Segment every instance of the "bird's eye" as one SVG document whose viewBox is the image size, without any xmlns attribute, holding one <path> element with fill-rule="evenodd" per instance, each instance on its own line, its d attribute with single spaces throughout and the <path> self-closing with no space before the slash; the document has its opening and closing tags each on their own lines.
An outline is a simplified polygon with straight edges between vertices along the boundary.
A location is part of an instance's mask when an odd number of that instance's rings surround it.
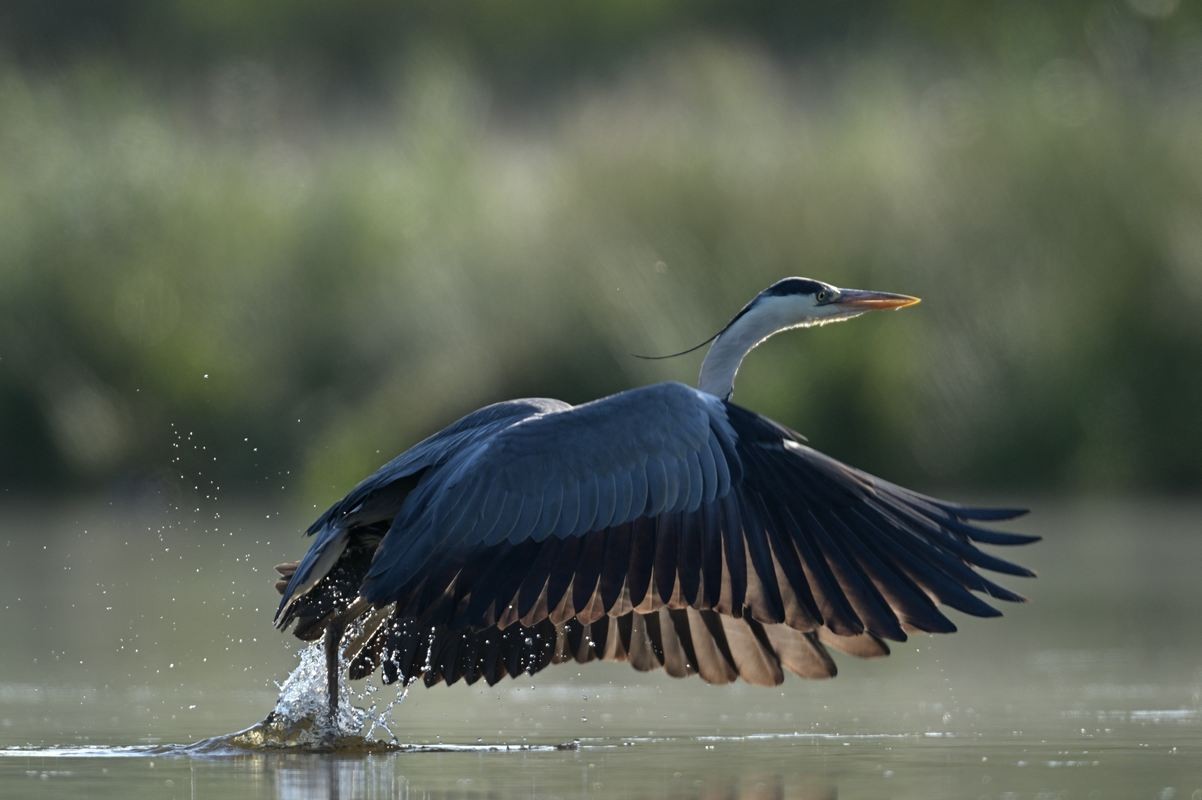
<svg viewBox="0 0 1202 800">
<path fill-rule="evenodd" d="M 821 303 L 825 303 L 830 297 L 830 292 L 827 290 L 821 290 L 817 293 L 816 298 L 817 302 Z"/>
</svg>

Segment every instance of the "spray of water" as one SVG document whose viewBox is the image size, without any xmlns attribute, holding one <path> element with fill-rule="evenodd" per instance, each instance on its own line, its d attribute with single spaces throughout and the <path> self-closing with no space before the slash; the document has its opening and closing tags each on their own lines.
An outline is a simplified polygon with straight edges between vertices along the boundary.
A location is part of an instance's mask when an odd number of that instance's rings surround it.
<svg viewBox="0 0 1202 800">
<path fill-rule="evenodd" d="M 400 743 L 389 727 L 392 712 L 405 698 L 411 681 L 399 687 L 390 699 L 384 700 L 387 694 L 369 680 L 362 689 L 354 689 L 347 680 L 339 681 L 339 701 L 337 718 L 329 719 L 324 646 L 315 642 L 301 650 L 299 663 L 283 683 L 278 685 L 280 693 L 274 709 L 262 722 L 237 733 L 205 740 L 186 747 L 187 752 L 223 752 L 247 750 L 293 750 L 371 753 L 400 751 L 409 752 L 516 752 L 574 750 L 580 747 L 579 740 L 557 745 L 497 744 L 454 745 L 441 743 L 430 745 Z M 432 628 L 427 648 L 424 671 L 431 670 L 431 654 L 437 633 Z M 345 652 L 340 654 L 339 670 L 346 675 Z"/>
<path fill-rule="evenodd" d="M 230 737 L 228 744 L 255 749 L 279 748 L 312 750 L 371 751 L 396 749 L 399 745 L 387 724 L 391 711 L 405 698 L 405 687 L 381 705 L 379 688 L 370 684 L 361 690 L 355 690 L 346 679 L 339 682 L 339 702 L 337 717 L 330 720 L 323 645 L 315 643 L 301 650 L 299 664 L 279 687 L 280 693 L 274 708 L 263 721 Z M 339 665 L 345 675 L 345 663 Z"/>
</svg>

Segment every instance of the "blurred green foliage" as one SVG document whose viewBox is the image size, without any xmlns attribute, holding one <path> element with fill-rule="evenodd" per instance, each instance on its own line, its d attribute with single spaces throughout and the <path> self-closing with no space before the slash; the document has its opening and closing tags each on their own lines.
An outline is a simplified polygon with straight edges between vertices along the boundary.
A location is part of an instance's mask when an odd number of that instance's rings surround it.
<svg viewBox="0 0 1202 800">
<path fill-rule="evenodd" d="M 576 402 L 656 379 L 693 380 L 699 358 L 638 362 L 629 352 L 671 352 L 705 337 L 769 281 L 792 274 L 923 296 L 921 308 L 776 338 L 754 354 L 740 375 L 736 400 L 801 430 L 823 450 L 914 485 L 1091 490 L 1196 490 L 1202 481 L 1198 413 L 1202 376 L 1202 12 L 1176 0 L 1047 4 L 845 4 L 595 3 L 124 3 L 6 3 L 0 30 L 0 480 L 4 490 L 142 486 L 173 476 L 181 449 L 223 488 L 296 485 L 320 503 L 397 451 L 479 405 L 509 396 L 552 395 Z"/>
</svg>

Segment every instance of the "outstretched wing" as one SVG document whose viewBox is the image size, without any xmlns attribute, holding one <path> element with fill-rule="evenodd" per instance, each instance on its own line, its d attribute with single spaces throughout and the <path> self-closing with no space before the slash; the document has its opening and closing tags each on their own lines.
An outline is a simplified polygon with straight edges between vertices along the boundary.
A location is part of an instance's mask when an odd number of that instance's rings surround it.
<svg viewBox="0 0 1202 800">
<path fill-rule="evenodd" d="M 976 568 L 1027 576 L 1030 571 L 984 552 L 976 544 L 1021 544 L 1038 538 L 994 531 L 981 525 L 1023 514 L 1019 510 L 970 508 L 930 498 L 853 469 L 808 447 L 799 435 L 745 409 L 680 384 L 661 384 L 623 393 L 576 408 L 530 417 L 477 442 L 425 476 L 402 505 L 368 570 L 360 593 L 380 606 L 395 602 L 402 617 L 456 631 L 575 623 L 587 626 L 605 618 L 688 608 L 805 632 L 825 630 L 831 636 L 904 640 L 909 629 L 944 633 L 956 629 L 937 603 L 982 617 L 1000 613 L 975 593 L 1013 602 L 1023 598 L 982 576 Z"/>
</svg>

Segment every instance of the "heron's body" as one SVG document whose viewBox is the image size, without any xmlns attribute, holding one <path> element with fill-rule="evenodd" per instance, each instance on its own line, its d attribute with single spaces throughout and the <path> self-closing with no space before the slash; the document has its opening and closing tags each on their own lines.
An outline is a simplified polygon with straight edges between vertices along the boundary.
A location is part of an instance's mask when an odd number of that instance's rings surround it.
<svg viewBox="0 0 1202 800">
<path fill-rule="evenodd" d="M 909 631 L 947 632 L 955 629 L 937 603 L 980 617 L 999 614 L 973 592 L 1007 600 L 1022 599 L 977 573 L 974 566 L 1024 576 L 1029 571 L 983 552 L 974 543 L 1019 544 L 1035 538 L 987 530 L 980 523 L 1011 518 L 1022 511 L 970 508 L 930 498 L 862 473 L 808 447 L 802 436 L 729 401 L 736 371 L 746 352 L 777 330 L 849 318 L 870 309 L 908 306 L 914 298 L 844 290 L 804 279 L 787 279 L 764 291 L 718 334 L 702 369 L 701 389 L 668 382 L 634 389 L 578 406 L 547 399 L 513 400 L 481 408 L 414 446 L 367 478 L 310 526 L 315 540 L 302 561 L 280 568 L 287 580 L 276 622 L 306 639 L 326 635 L 332 705 L 336 700 L 337 650 L 348 622 L 367 616 L 364 629 L 350 646 L 353 678 L 383 667 L 386 680 L 494 682 L 564 660 L 626 660 L 639 669 L 663 668 L 674 676 L 697 674 L 712 683 L 779 684 L 786 670 L 805 677 L 830 677 L 836 670 L 826 646 L 860 656 L 885 655 L 887 639 L 904 641 Z"/>
</svg>

